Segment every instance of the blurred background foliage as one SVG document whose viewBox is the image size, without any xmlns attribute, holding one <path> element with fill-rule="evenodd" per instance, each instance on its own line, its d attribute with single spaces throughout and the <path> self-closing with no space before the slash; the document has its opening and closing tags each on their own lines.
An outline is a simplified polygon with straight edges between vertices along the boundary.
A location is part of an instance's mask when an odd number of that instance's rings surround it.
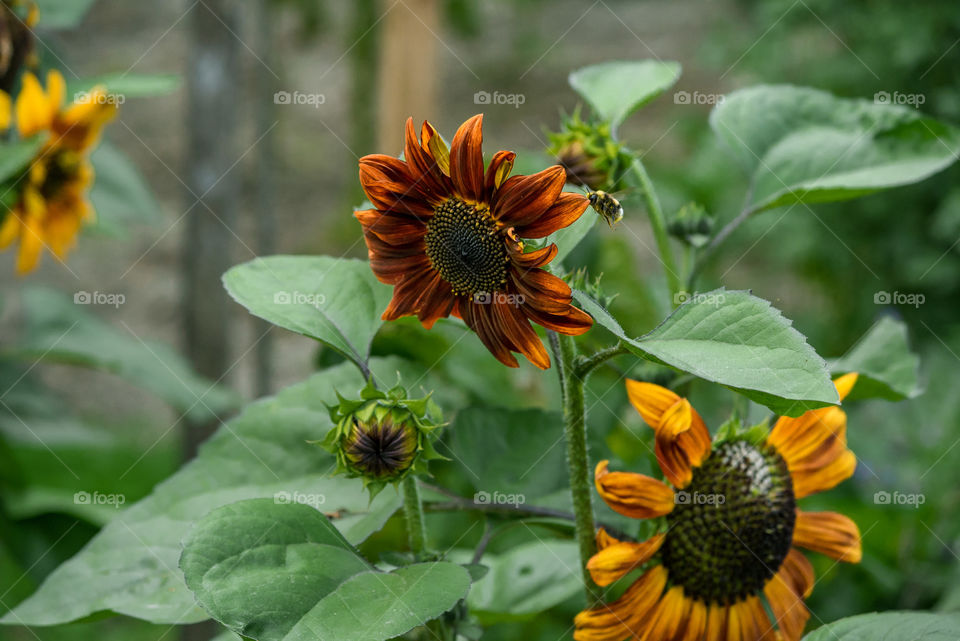
<svg viewBox="0 0 960 641">
<path fill-rule="evenodd" d="M 137 339 L 140 334 L 178 345 L 175 279 L 184 205 L 180 165 L 189 118 L 181 93 L 127 105 L 103 148 L 98 190 L 118 179 L 127 189 L 114 201 L 136 204 L 111 217 L 111 194 L 94 195 L 102 220 L 75 252 L 80 282 L 56 265 L 46 265 L 30 285 L 6 276 L 0 286 L 0 615 L 30 594 L 49 572 L 80 549 L 112 515 L 109 510 L 84 509 L 71 498 L 78 490 L 123 491 L 129 506 L 179 466 L 184 414 L 202 422 L 257 394 L 249 349 L 257 336 L 238 307 L 237 368 L 220 388 L 196 375 L 170 347 Z M 777 305 L 824 357 L 842 357 L 885 315 L 904 319 L 921 360 L 925 393 L 910 401 L 850 403 L 848 440 L 862 462 L 853 481 L 805 505 L 851 514 L 864 535 L 864 563 L 841 567 L 813 554 L 818 582 L 810 599 L 811 627 L 856 613 L 892 609 L 960 609 L 960 488 L 960 402 L 956 394 L 960 341 L 955 302 L 960 291 L 960 165 L 918 184 L 848 202 L 768 212 L 751 220 L 710 260 L 699 287 L 748 288 Z M 445 133 L 478 110 L 471 96 L 481 90 L 525 94 L 523 106 L 490 106 L 486 118 L 487 149 L 514 148 L 533 170 L 545 165 L 546 131 L 578 106 L 565 73 L 592 62 L 649 57 L 678 60 L 685 68 L 676 90 L 716 95 L 757 83 L 787 83 L 822 88 L 840 96 L 871 98 L 879 92 L 923 95 L 922 111 L 949 122 L 960 123 L 960 13 L 938 0 L 883 0 L 858 7 L 821 0 L 630 1 L 514 0 L 443 0 L 437 17 L 437 64 L 421 66 L 415 58 L 399 62 L 436 77 L 436 113 L 412 114 L 432 121 Z M 324 91 L 328 105 L 277 111 L 274 218 L 278 252 L 364 256 L 358 226 L 348 212 L 361 201 L 355 159 L 368 152 L 399 152 L 402 132 L 395 126 L 389 145 L 379 140 L 377 80 L 386 4 L 371 0 L 270 0 L 267 9 L 276 23 L 270 69 L 281 88 Z M 421 385 L 435 390 L 452 423 L 439 450 L 453 461 L 435 467 L 435 484 L 466 498 L 481 491 L 521 492 L 540 508 L 569 510 L 564 477 L 560 423 L 537 411 L 543 430 L 529 431 L 531 408 L 558 407 L 555 381 L 527 367 L 511 372 L 498 365 L 474 337 L 443 321 L 430 333 L 408 319 L 385 326 L 374 342 L 373 355 L 397 355 L 431 374 Z M 435 510 L 428 517 L 434 545 L 466 560 L 481 543 L 491 576 L 469 603 L 486 639 L 554 640 L 569 635 L 571 618 L 579 608 L 575 551 L 568 522 L 541 514 L 510 524 L 493 514 Z M 191 3 L 160 9 L 113 0 L 79 3 L 69 10 L 50 0 L 41 3 L 40 58 L 53 67 L 60 58 L 90 75 L 132 64 L 153 72 L 182 71 L 193 65 L 180 19 Z M 747 182 L 708 126 L 709 105 L 677 105 L 668 93 L 627 122 L 621 137 L 644 157 L 669 214 L 695 201 L 723 224 L 739 212 Z M 614 232 L 599 226 L 566 263 L 587 266 L 608 293 L 620 292 L 610 307 L 633 336 L 650 330 L 669 310 L 641 205 L 627 196 L 625 222 Z M 652 433 L 626 404 L 622 375 L 655 379 L 663 373 L 622 357 L 590 379 L 587 402 L 592 456 L 650 473 Z M 53 628 L 0 628 L 3 639 L 160 639 L 181 634 L 176 629 L 117 618 Z M 304 338 L 276 333 L 275 390 L 341 360 L 332 351 L 304 351 Z M 731 395 L 710 385 L 693 384 L 690 395 L 713 430 L 734 410 Z M 109 291 L 115 286 L 129 293 L 125 307 L 77 312 L 68 299 L 77 289 Z M 397 515 L 361 548 L 374 560 L 405 545 L 403 523 Z M 249 109 L 251 76 L 261 69 L 263 49 L 244 46 L 243 76 L 231 81 L 244 110 Z M 252 235 L 255 173 L 243 167 L 244 216 L 236 232 L 240 239 Z M 876 504 L 874 494 L 883 491 L 924 495 L 920 507 Z M 877 292 L 923 294 L 918 307 L 875 303 Z M 155 197 L 137 179 L 119 180 L 129 167 L 114 147 L 126 152 L 143 171 Z M 599 520 L 639 536 L 633 524 L 598 506 Z M 527 461 L 534 472 L 513 479 L 496 461 Z M 60 344 L 64 324 L 81 323 L 84 340 Z M 239 36 L 245 43 L 257 29 L 249 19 Z M 244 148 L 264 132 L 243 130 Z M 606 340 L 599 330 L 585 340 L 599 346 Z M 233 262 L 253 257 L 245 243 Z M 124 217 L 131 208 L 154 222 Z M 427 500 L 441 504 L 451 497 L 428 493 Z M 0 268 L 12 274 L 12 260 L 4 256 Z M 751 407 L 751 419 L 764 418 L 763 408 Z"/>
</svg>

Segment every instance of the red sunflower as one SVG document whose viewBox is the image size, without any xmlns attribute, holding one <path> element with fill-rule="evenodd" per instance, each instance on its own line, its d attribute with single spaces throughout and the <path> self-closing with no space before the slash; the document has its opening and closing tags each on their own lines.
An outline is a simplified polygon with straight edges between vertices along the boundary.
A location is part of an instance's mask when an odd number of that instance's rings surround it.
<svg viewBox="0 0 960 641">
<path fill-rule="evenodd" d="M 438 319 L 453 315 L 463 319 L 498 360 L 511 367 L 519 366 L 512 352 L 521 353 L 542 370 L 550 366 L 550 357 L 529 321 L 567 335 L 580 335 L 592 327 L 592 317 L 572 305 L 571 289 L 564 281 L 542 269 L 558 254 L 556 244 L 525 253 L 523 239 L 542 238 L 575 222 L 590 204 L 583 195 L 563 192 L 566 174 L 559 164 L 531 176 L 509 176 L 516 153 L 499 150 L 485 169 L 482 151 L 482 115 L 476 115 L 460 126 L 449 149 L 434 127 L 425 121 L 418 140 L 412 119 L 407 120 L 403 160 L 377 153 L 360 159 L 360 182 L 374 209 L 355 212 L 363 228 L 372 268 L 379 281 L 395 286 L 392 300 L 382 317 L 386 321 L 414 314 L 428 330 Z"/>
</svg>

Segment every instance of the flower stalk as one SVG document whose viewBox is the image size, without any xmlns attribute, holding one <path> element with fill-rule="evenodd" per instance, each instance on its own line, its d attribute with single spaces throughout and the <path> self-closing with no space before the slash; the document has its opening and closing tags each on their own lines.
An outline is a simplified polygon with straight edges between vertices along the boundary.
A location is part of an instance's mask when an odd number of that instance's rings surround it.
<svg viewBox="0 0 960 641">
<path fill-rule="evenodd" d="M 419 559 L 424 558 L 427 550 L 427 534 L 423 507 L 416 476 L 410 475 L 404 479 L 402 484 L 403 506 L 407 529 L 409 545 L 413 553 Z"/>
<path fill-rule="evenodd" d="M 643 164 L 639 158 L 635 158 L 631 168 L 640 185 L 653 232 L 663 266 L 670 294 L 672 304 L 676 305 L 676 294 L 683 289 L 680 274 L 675 261 L 664 215 L 652 182 Z"/>
</svg>

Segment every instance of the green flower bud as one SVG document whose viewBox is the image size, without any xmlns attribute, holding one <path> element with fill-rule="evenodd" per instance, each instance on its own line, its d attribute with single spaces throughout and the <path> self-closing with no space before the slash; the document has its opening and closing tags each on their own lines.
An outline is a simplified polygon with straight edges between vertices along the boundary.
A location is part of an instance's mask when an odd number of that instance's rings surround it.
<svg viewBox="0 0 960 641">
<path fill-rule="evenodd" d="M 389 483 L 399 483 L 410 473 L 426 473 L 427 462 L 432 459 L 443 458 L 433 450 L 429 433 L 439 427 L 440 414 L 439 409 L 429 396 L 421 399 L 408 399 L 406 391 L 398 386 L 385 393 L 376 389 L 371 380 L 363 390 L 359 400 L 346 399 L 338 394 L 338 405 L 327 406 L 334 425 L 322 443 L 325 448 L 337 456 L 337 473 L 343 473 L 352 478 L 361 478 L 373 497 Z"/>
<path fill-rule="evenodd" d="M 700 205 L 691 202 L 681 208 L 668 223 L 668 231 L 671 235 L 693 247 L 698 248 L 706 244 L 712 235 L 714 221 L 713 216 Z"/>
<path fill-rule="evenodd" d="M 578 111 L 571 116 L 564 119 L 559 132 L 549 133 L 550 144 L 547 150 L 567 172 L 567 182 L 585 187 L 591 190 L 601 190 L 612 191 L 618 188 L 619 177 L 626 171 L 631 161 L 631 156 L 612 138 L 609 122 L 586 122 L 581 119 Z"/>
</svg>

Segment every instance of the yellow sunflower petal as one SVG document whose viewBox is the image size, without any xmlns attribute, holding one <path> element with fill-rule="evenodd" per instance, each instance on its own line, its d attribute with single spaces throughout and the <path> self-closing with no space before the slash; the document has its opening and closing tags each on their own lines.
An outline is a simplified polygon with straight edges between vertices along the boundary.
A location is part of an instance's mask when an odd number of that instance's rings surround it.
<svg viewBox="0 0 960 641">
<path fill-rule="evenodd" d="M 6 92 L 0 91 L 0 130 L 6 130 L 12 125 L 12 99 Z"/>
<path fill-rule="evenodd" d="M 48 103 L 51 110 L 51 117 L 61 109 L 64 103 L 66 95 L 66 84 L 63 76 L 58 70 L 52 69 L 47 73 L 47 85 Z"/>
<path fill-rule="evenodd" d="M 18 130 L 21 136 L 27 137 L 39 132 L 50 128 L 54 113 L 46 94 L 35 75 L 27 71 L 22 77 L 22 87 L 16 101 L 15 108 Z"/>
<path fill-rule="evenodd" d="M 801 470 L 791 472 L 794 486 L 794 493 L 796 498 L 803 498 L 812 494 L 828 490 L 852 476 L 856 467 L 856 458 L 852 451 L 845 449 L 840 455 L 829 464 L 811 471 Z"/>
<path fill-rule="evenodd" d="M 4 216 L 2 224 L 0 224 L 0 249 L 4 249 L 10 246 L 19 237 L 22 229 L 21 213 L 15 209 L 7 212 Z"/>
<path fill-rule="evenodd" d="M 689 604 L 689 610 L 683 635 L 678 637 L 678 641 L 701 641 L 704 637 L 706 633 L 708 610 L 705 603 L 697 599 L 692 599 Z"/>
<path fill-rule="evenodd" d="M 834 379 L 834 383 L 841 401 L 845 399 L 852 390 L 856 383 L 858 378 L 858 373 L 852 372 Z"/>
<path fill-rule="evenodd" d="M 610 507 L 619 513 L 632 518 L 645 519 L 665 515 L 674 509 L 674 492 L 668 485 L 654 478 L 634 473 L 608 471 L 608 460 L 599 462 L 595 471 L 595 483 L 598 493 Z"/>
<path fill-rule="evenodd" d="M 764 594 L 770 606 L 784 641 L 797 641 L 801 638 L 809 616 L 809 612 L 803 600 L 812 588 L 813 580 L 812 569 L 809 574 L 795 569 L 796 563 L 795 556 L 801 557 L 805 563 L 810 564 L 798 550 L 791 549 L 786 560 L 777 573 L 767 583 L 764 589 Z"/>
<path fill-rule="evenodd" d="M 647 424 L 655 430 L 659 430 L 664 413 L 677 403 L 682 400 L 680 396 L 665 387 L 649 383 L 628 379 L 626 379 L 626 388 L 629 400 Z"/>
<path fill-rule="evenodd" d="M 680 630 L 682 624 L 687 618 L 690 601 L 686 599 L 680 586 L 674 586 L 669 589 L 651 613 L 650 617 L 652 621 L 645 634 L 641 637 L 642 641 L 664 641 L 674 639 Z"/>
<path fill-rule="evenodd" d="M 450 172 L 450 159 L 449 148 L 437 130 L 428 122 L 424 122 L 421 133 L 421 145 L 428 149 L 439 167 L 444 174 L 449 176 Z"/>
<path fill-rule="evenodd" d="M 621 641 L 630 636 L 639 637 L 648 623 L 648 614 L 658 603 L 666 583 L 667 573 L 663 566 L 658 565 L 649 570 L 624 592 L 622 596 L 614 602 L 583 611 L 576 615 L 574 622 L 575 628 L 573 636 L 575 641 Z"/>
<path fill-rule="evenodd" d="M 641 543 L 621 542 L 603 547 L 597 554 L 590 558 L 586 566 L 596 584 L 600 586 L 607 586 L 618 580 L 650 559 L 659 549 L 663 542 L 664 534 L 659 534 Z"/>
<path fill-rule="evenodd" d="M 835 512 L 807 512 L 798 509 L 793 538 L 794 545 L 824 554 L 839 561 L 858 563 L 862 557 L 860 534 L 858 527 L 849 517 Z"/>
<path fill-rule="evenodd" d="M 39 217 L 28 215 L 23 220 L 23 231 L 20 236 L 20 243 L 16 265 L 17 273 L 22 275 L 33 271 L 37 266 L 44 244 L 43 231 Z"/>
<path fill-rule="evenodd" d="M 607 547 L 620 543 L 621 541 L 608 533 L 603 527 L 599 527 L 595 537 L 598 551 L 601 551 Z"/>
<path fill-rule="evenodd" d="M 708 606 L 707 622 L 705 632 L 705 641 L 727 641 L 726 631 L 727 626 L 726 623 L 728 613 L 725 605 L 712 604 Z"/>
</svg>

